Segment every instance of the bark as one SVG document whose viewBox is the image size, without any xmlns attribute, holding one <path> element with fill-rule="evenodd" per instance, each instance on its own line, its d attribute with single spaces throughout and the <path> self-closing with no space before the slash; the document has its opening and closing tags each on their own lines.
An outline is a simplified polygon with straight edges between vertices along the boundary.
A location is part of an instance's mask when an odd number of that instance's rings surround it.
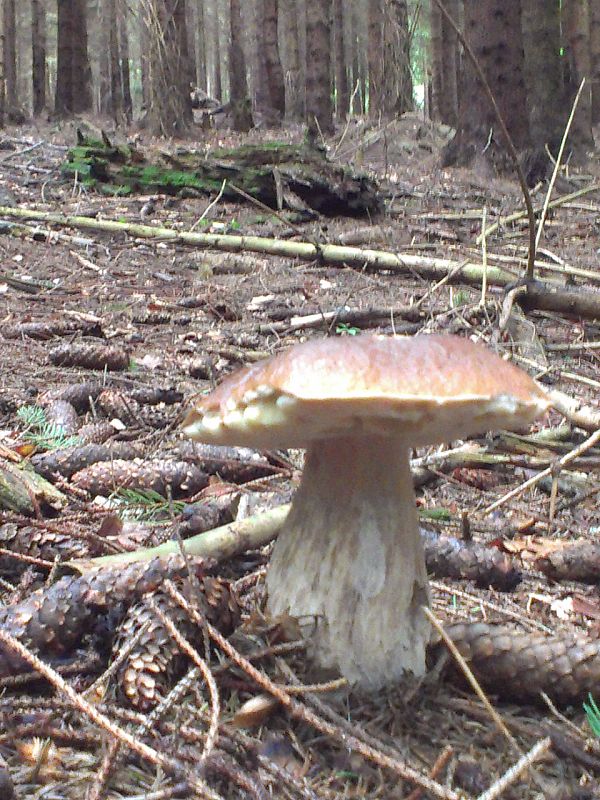
<svg viewBox="0 0 600 800">
<path fill-rule="evenodd" d="M 594 0 L 590 5 L 590 42 L 591 76 L 592 110 L 592 122 L 595 124 L 600 121 L 600 3 Z"/>
<path fill-rule="evenodd" d="M 286 117 L 291 120 L 304 120 L 305 107 L 304 98 L 304 75 L 302 67 L 301 48 L 301 39 L 300 34 L 302 27 L 301 22 L 304 18 L 301 7 L 303 4 L 294 0 L 280 0 L 280 14 L 283 33 L 286 85 L 285 110 Z"/>
<path fill-rule="evenodd" d="M 365 113 L 366 107 L 366 90 L 368 70 L 367 65 L 367 54 L 368 50 L 367 37 L 359 3 L 354 1 L 351 5 L 350 21 L 352 30 L 351 37 L 352 46 L 351 51 L 352 75 L 352 85 L 351 89 L 354 99 L 352 112 L 358 115 Z"/>
<path fill-rule="evenodd" d="M 2 18 L 3 30 L 4 71 L 5 91 L 5 96 L 6 102 L 9 112 L 17 106 L 17 71 L 16 48 L 16 25 L 15 0 L 3 0 L 3 14 Z"/>
<path fill-rule="evenodd" d="M 189 83 L 189 61 L 187 47 L 185 0 L 145 0 L 147 12 L 146 18 L 149 23 L 150 63 L 149 99 L 148 118 L 149 128 L 155 135 L 181 135 L 187 132 L 193 120 Z"/>
<path fill-rule="evenodd" d="M 186 3 L 186 21 L 187 47 L 190 58 L 190 90 L 198 86 L 197 64 L 196 55 L 197 21 L 197 7 L 194 0 L 188 0 Z"/>
<path fill-rule="evenodd" d="M 346 63 L 345 44 L 344 16 L 343 12 L 344 8 L 343 0 L 333 0 L 333 49 L 335 82 L 336 112 L 338 120 L 344 120 L 349 112 L 350 96 L 347 67 Z"/>
<path fill-rule="evenodd" d="M 150 101 L 150 60 L 149 56 L 150 44 L 150 20 L 148 16 L 149 8 L 146 2 L 141 2 L 138 11 L 137 21 L 140 44 L 140 65 L 142 96 L 142 104 L 143 110 L 147 112 Z"/>
<path fill-rule="evenodd" d="M 443 122 L 453 127 L 457 127 L 458 119 L 458 81 L 460 62 L 458 38 L 454 30 L 444 17 L 442 21 L 441 64 L 442 71 L 443 91 L 441 97 L 440 115 Z M 446 0 L 445 5 L 455 23 L 460 24 L 460 0 Z"/>
<path fill-rule="evenodd" d="M 569 106 L 573 101 L 583 78 L 586 78 L 586 83 L 581 94 L 571 129 L 571 141 L 578 157 L 585 157 L 586 153 L 593 149 L 594 143 L 592 129 L 591 72 L 590 27 L 590 8 L 588 0 L 572 0 L 564 5 L 564 41 L 567 69 L 567 102 Z"/>
<path fill-rule="evenodd" d="M 31 10 L 32 28 L 31 32 L 32 42 L 32 87 L 33 109 L 34 116 L 40 114 L 44 109 L 46 101 L 46 15 L 45 0 L 31 0 Z"/>
<path fill-rule="evenodd" d="M 109 0 L 109 56 L 110 78 L 110 109 L 113 119 L 118 122 L 122 121 L 123 107 L 123 93 L 120 58 L 119 55 L 116 0 Z"/>
<path fill-rule="evenodd" d="M 384 17 L 383 46 L 383 67 L 381 103 L 383 113 L 387 118 L 413 109 L 413 89 L 410 65 L 410 42 L 408 12 L 406 0 L 390 0 L 386 4 Z"/>
<path fill-rule="evenodd" d="M 213 49 L 213 83 L 211 95 L 220 100 L 223 96 L 222 85 L 221 54 L 221 38 L 219 18 L 219 4 L 217 0 L 213 5 L 211 25 L 211 29 Z"/>
<path fill-rule="evenodd" d="M 269 102 L 269 107 L 272 113 L 273 121 L 281 121 L 285 112 L 285 93 L 283 71 L 279 52 L 278 37 L 278 0 L 259 0 L 262 8 L 262 27 L 265 69 Z"/>
<path fill-rule="evenodd" d="M 240 0 L 230 0 L 230 30 L 231 34 L 230 53 L 230 100 L 232 108 L 233 122 L 234 129 L 238 131 L 248 131 L 253 124 L 246 72 L 246 68 L 242 42 L 242 24 Z"/>
<path fill-rule="evenodd" d="M 196 15 L 195 48 L 196 69 L 197 83 L 198 87 L 207 93 L 207 74 L 206 51 L 206 20 L 204 6 L 204 0 L 196 0 Z"/>
<path fill-rule="evenodd" d="M 98 109 L 100 114 L 108 116 L 111 112 L 111 75 L 110 52 L 110 5 L 114 0 L 101 0 L 98 7 L 99 70 L 98 73 Z"/>
<path fill-rule="evenodd" d="M 368 103 L 369 115 L 376 118 L 383 110 L 382 100 L 383 96 L 384 56 L 384 0 L 369 0 L 368 5 L 368 80 L 369 86 Z"/>
<path fill-rule="evenodd" d="M 558 2 L 548 2 L 548 0 L 522 0 L 522 22 L 525 56 L 525 77 L 527 89 L 527 99 L 532 141 L 535 146 L 554 145 L 558 143 L 566 118 L 566 113 L 562 83 L 560 51 L 560 8 Z"/>
<path fill-rule="evenodd" d="M 126 0 L 117 0 L 118 6 L 117 22 L 118 26 L 118 37 L 120 68 L 122 88 L 123 104 L 123 111 L 127 122 L 131 122 L 133 114 L 133 103 L 131 93 L 129 54 L 129 36 L 127 20 L 128 20 L 128 8 Z"/>
<path fill-rule="evenodd" d="M 307 54 L 306 75 L 306 88 L 307 120 L 309 131 L 312 135 L 329 134 L 333 132 L 333 110 L 330 73 L 330 42 L 331 0 L 307 0 L 306 7 Z"/>
<path fill-rule="evenodd" d="M 90 110 L 92 105 L 91 86 L 91 73 L 88 54 L 86 0 L 57 0 L 57 70 L 55 110 L 58 115 L 68 115 Z"/>
<path fill-rule="evenodd" d="M 517 151 L 525 151 L 530 143 L 524 80 L 524 57 L 521 29 L 521 0 L 480 0 L 465 4 L 464 33 L 484 73 Z M 492 106 L 469 59 L 465 59 L 465 83 L 461 98 L 458 127 L 455 136 L 445 149 L 443 156 L 443 164 L 469 165 L 475 162 L 485 163 L 500 171 L 512 170 L 512 164 L 506 153 L 506 145 Z"/>
<path fill-rule="evenodd" d="M 443 67 L 443 18 L 442 13 L 434 0 L 430 1 L 429 30 L 429 59 L 431 75 L 431 101 L 430 105 L 432 118 L 444 122 L 444 106 L 443 83 L 444 76 Z"/>
</svg>

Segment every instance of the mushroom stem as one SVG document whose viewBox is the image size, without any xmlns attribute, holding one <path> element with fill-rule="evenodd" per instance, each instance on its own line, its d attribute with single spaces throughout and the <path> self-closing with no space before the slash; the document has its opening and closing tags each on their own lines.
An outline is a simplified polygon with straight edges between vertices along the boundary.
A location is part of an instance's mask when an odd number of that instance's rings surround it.
<svg viewBox="0 0 600 800">
<path fill-rule="evenodd" d="M 421 609 L 429 600 L 427 575 L 417 519 L 407 440 L 395 435 L 360 435 L 317 441 L 308 449 L 302 481 L 275 545 L 267 577 L 268 607 L 272 614 L 287 613 L 300 619 L 314 643 L 313 657 L 319 666 L 336 668 L 350 681 L 372 689 L 383 686 L 409 672 L 421 676 L 425 670 L 425 649 L 429 639 L 429 624 Z"/>
</svg>

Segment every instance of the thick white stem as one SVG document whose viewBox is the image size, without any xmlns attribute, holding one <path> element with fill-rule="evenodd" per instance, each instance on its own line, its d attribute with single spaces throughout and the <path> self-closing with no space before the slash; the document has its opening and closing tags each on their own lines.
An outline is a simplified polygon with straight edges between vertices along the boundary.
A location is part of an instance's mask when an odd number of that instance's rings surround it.
<svg viewBox="0 0 600 800">
<path fill-rule="evenodd" d="M 410 671 L 419 676 L 425 671 L 425 650 L 429 637 L 429 625 L 420 607 L 428 603 L 428 583 L 416 512 L 414 492 L 409 464 L 409 448 L 404 438 L 385 436 L 355 436 L 315 442 L 307 453 L 303 478 L 273 552 L 267 580 L 269 610 L 274 614 L 288 613 L 303 620 L 312 632 L 313 658 L 320 666 L 337 668 L 350 681 L 373 689 L 388 684 Z"/>
</svg>

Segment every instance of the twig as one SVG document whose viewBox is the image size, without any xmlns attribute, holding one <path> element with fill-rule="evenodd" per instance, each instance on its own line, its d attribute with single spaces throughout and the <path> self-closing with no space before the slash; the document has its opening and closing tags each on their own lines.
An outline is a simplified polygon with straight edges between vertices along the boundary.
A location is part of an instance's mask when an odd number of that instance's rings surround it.
<svg viewBox="0 0 600 800">
<path fill-rule="evenodd" d="M 481 239 L 482 261 L 483 272 L 481 290 L 480 308 L 485 306 L 487 290 L 487 269 L 488 265 L 487 256 L 487 237 L 485 233 L 487 217 L 487 207 L 485 204 L 482 209 L 481 224 Z"/>
<path fill-rule="evenodd" d="M 514 783 L 525 769 L 530 768 L 536 760 L 550 749 L 552 743 L 550 737 L 545 737 L 533 746 L 528 753 L 524 754 L 522 758 L 501 776 L 488 790 L 478 796 L 477 800 L 494 800 L 502 794 L 504 790 Z"/>
<path fill-rule="evenodd" d="M 550 200 L 558 172 L 561 164 L 565 146 L 579 100 L 586 81 L 585 76 L 582 80 L 573 102 L 570 114 L 565 128 L 549 185 L 539 220 L 535 243 L 536 249 L 539 245 L 541 238 L 548 210 Z"/>
<path fill-rule="evenodd" d="M 443 640 L 446 646 L 456 661 L 467 680 L 487 710 L 495 724 L 517 752 L 521 753 L 519 746 L 507 727 L 500 715 L 492 705 L 467 663 L 452 640 L 446 632 L 442 625 L 430 609 L 425 606 L 422 609 Z"/>
<path fill-rule="evenodd" d="M 203 212 L 200 216 L 192 225 L 189 230 L 193 232 L 196 228 L 206 217 L 210 211 L 220 200 L 224 192 L 227 183 L 227 179 L 224 179 L 221 186 L 219 191 L 214 199 L 207 206 Z"/>
<path fill-rule="evenodd" d="M 210 556 L 221 560 L 251 548 L 256 549 L 271 541 L 278 533 L 289 511 L 290 505 L 284 504 L 262 513 L 251 516 L 241 521 L 237 521 L 191 537 L 185 541 L 185 550 L 188 555 L 197 556 Z M 155 547 L 86 560 L 75 560 L 67 564 L 83 572 L 91 568 L 118 564 L 122 565 L 135 561 L 145 561 L 158 557 L 180 553 L 178 541 L 171 540 Z"/>
<path fill-rule="evenodd" d="M 209 691 L 211 706 L 210 722 L 203 749 L 198 759 L 199 764 L 203 764 L 214 749 L 218 734 L 220 710 L 220 703 L 218 689 L 214 678 L 206 662 L 196 650 L 178 630 L 172 621 L 159 607 L 153 598 L 148 598 L 148 604 L 182 652 L 186 654 L 193 662 L 205 681 Z"/>
<path fill-rule="evenodd" d="M 132 750 L 155 765 L 161 766 L 170 773 L 184 777 L 189 785 L 199 792 L 201 796 L 213 800 L 223 800 L 222 796 L 215 792 L 200 778 L 190 774 L 178 760 L 150 747 L 113 722 L 79 694 L 53 669 L 48 665 L 40 660 L 36 655 L 6 631 L 0 628 L 0 640 L 6 647 L 15 652 L 26 661 L 70 701 L 72 705 L 96 724 Z"/>
<path fill-rule="evenodd" d="M 484 509 L 482 513 L 487 515 L 503 505 L 529 488 L 536 485 L 545 478 L 554 474 L 555 470 L 563 467 L 570 463 L 592 447 L 600 440 L 600 429 L 598 429 L 581 444 L 559 459 L 552 465 L 526 481 L 524 483 L 510 491 Z"/>
<path fill-rule="evenodd" d="M 446 745 L 436 759 L 429 773 L 431 778 L 437 778 L 438 776 L 446 766 L 455 751 L 451 745 Z M 422 796 L 422 790 L 419 788 L 415 788 L 406 798 L 406 800 L 419 800 Z"/>
<path fill-rule="evenodd" d="M 184 609 L 196 624 L 205 625 L 212 640 L 229 658 L 264 690 L 275 697 L 294 718 L 299 719 L 315 728 L 324 735 L 330 736 L 379 766 L 390 770 L 402 778 L 419 786 L 442 800 L 462 800 L 458 794 L 424 775 L 399 759 L 391 758 L 364 743 L 352 735 L 341 731 L 335 726 L 323 719 L 294 699 L 284 690 L 279 687 L 266 675 L 257 669 L 232 646 L 196 609 L 192 608 L 171 581 L 166 581 L 165 588 L 170 597 Z"/>
</svg>

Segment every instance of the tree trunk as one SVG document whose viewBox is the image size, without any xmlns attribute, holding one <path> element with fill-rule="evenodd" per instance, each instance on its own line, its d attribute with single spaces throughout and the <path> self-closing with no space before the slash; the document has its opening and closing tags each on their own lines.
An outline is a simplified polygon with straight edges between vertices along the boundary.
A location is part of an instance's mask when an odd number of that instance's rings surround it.
<svg viewBox="0 0 600 800">
<path fill-rule="evenodd" d="M 444 17 L 442 21 L 442 65 L 443 85 L 441 115 L 442 122 L 456 128 L 458 120 L 458 81 L 460 62 L 458 38 L 454 30 Z M 454 21 L 460 26 L 460 12 L 461 0 L 446 0 L 445 5 L 447 10 Z"/>
<path fill-rule="evenodd" d="M 543 148 L 548 143 L 555 154 L 567 118 L 561 74 L 560 41 L 560 8 L 558 3 L 545 0 L 522 0 L 522 23 L 525 57 L 525 76 L 527 91 L 527 100 L 532 142 L 538 148 Z"/>
<path fill-rule="evenodd" d="M 272 122 L 281 122 L 285 111 L 285 93 L 283 71 L 279 52 L 278 37 L 278 0 L 259 0 L 262 7 L 262 32 L 266 78 L 269 98 L 269 107 L 271 111 Z"/>
<path fill-rule="evenodd" d="M 222 86 L 221 55 L 221 40 L 219 16 L 219 2 L 216 0 L 213 5 L 212 20 L 213 63 L 213 85 L 211 95 L 220 100 L 221 100 L 223 95 Z"/>
<path fill-rule="evenodd" d="M 188 0 L 186 3 L 186 21 L 187 43 L 187 49 L 190 56 L 190 88 L 191 92 L 198 85 L 197 65 L 196 54 L 197 26 L 197 7 L 194 0 Z"/>
<path fill-rule="evenodd" d="M 32 46 L 32 87 L 33 109 L 34 116 L 42 113 L 45 107 L 46 99 L 46 15 L 45 0 L 31 0 L 31 12 L 32 26 L 31 30 Z"/>
<path fill-rule="evenodd" d="M 303 18 L 301 4 L 295 0 L 280 0 L 280 15 L 283 33 L 284 51 L 285 55 L 286 95 L 285 101 L 286 105 L 285 113 L 288 119 L 296 121 L 304 119 L 304 83 L 302 66 L 300 32 L 302 27 L 301 22 Z"/>
<path fill-rule="evenodd" d="M 332 47 L 334 62 L 336 109 L 336 115 L 339 120 L 345 120 L 349 112 L 350 96 L 347 70 L 346 65 L 344 21 L 344 7 L 343 0 L 333 0 L 333 47 Z"/>
<path fill-rule="evenodd" d="M 88 55 L 86 4 L 85 0 L 57 0 L 57 71 L 55 105 L 55 110 L 58 115 L 68 115 L 90 110 L 92 105 L 91 86 L 91 73 Z"/>
<path fill-rule="evenodd" d="M 566 84 L 569 104 L 573 102 L 582 79 L 586 77 L 586 83 L 581 94 L 571 129 L 570 141 L 579 157 L 585 157 L 586 153 L 593 149 L 594 143 L 592 131 L 591 74 L 590 23 L 590 12 L 588 0 L 571 0 L 563 5 L 564 17 L 564 42 L 567 66 L 567 77 Z"/>
<path fill-rule="evenodd" d="M 384 14 L 383 59 L 383 68 L 381 101 L 383 114 L 388 118 L 413 109 L 413 88 L 410 64 L 410 41 L 408 11 L 406 0 L 387 0 Z"/>
<path fill-rule="evenodd" d="M 204 0 L 195 0 L 196 4 L 196 28 L 194 40 L 195 40 L 195 51 L 197 86 L 204 92 L 208 92 L 207 81 L 206 42 L 206 21 L 204 5 Z"/>
<path fill-rule="evenodd" d="M 128 20 L 128 6 L 126 0 L 117 0 L 118 8 L 117 20 L 118 28 L 118 38 L 121 82 L 122 88 L 123 106 L 123 110 L 126 122 L 131 122 L 133 115 L 133 103 L 131 93 L 130 70 L 129 43 Z"/>
<path fill-rule="evenodd" d="M 191 100 L 189 88 L 189 61 L 187 47 L 185 0 L 143 0 L 147 8 L 146 18 L 150 23 L 149 37 L 150 49 L 150 102 L 148 112 L 149 130 L 156 135 L 172 136 L 186 134 L 193 121 Z"/>
<path fill-rule="evenodd" d="M 356 0 L 352 0 L 351 7 L 350 21 L 352 29 L 351 41 L 352 81 L 353 113 L 360 115 L 366 112 L 366 90 L 368 70 L 367 65 L 367 56 L 368 46 L 366 42 L 365 28 L 361 5 Z"/>
<path fill-rule="evenodd" d="M 9 113 L 17 107 L 17 72 L 16 49 L 16 23 L 15 0 L 3 0 L 3 36 L 4 64 L 5 96 L 7 108 Z"/>
<path fill-rule="evenodd" d="M 430 110 L 431 118 L 440 121 L 444 121 L 444 106 L 443 83 L 444 74 L 443 69 L 443 16 L 435 0 L 430 0 L 429 31 L 429 55 L 430 73 L 431 93 Z"/>
<path fill-rule="evenodd" d="M 147 112 L 150 104 L 150 59 L 149 55 L 150 47 L 150 31 L 151 21 L 148 16 L 150 9 L 146 1 L 142 0 L 138 8 L 137 23 L 140 42 L 140 65 L 142 96 L 142 106 L 144 111 Z"/>
<path fill-rule="evenodd" d="M 377 117 L 382 111 L 384 63 L 384 0 L 368 0 L 368 108 L 370 117 Z"/>
<path fill-rule="evenodd" d="M 99 47 L 98 66 L 98 110 L 101 115 L 106 116 L 110 115 L 111 111 L 111 75 L 110 52 L 110 22 L 111 18 L 110 7 L 113 0 L 100 0 L 98 7 L 98 43 Z"/>
<path fill-rule="evenodd" d="M 592 123 L 597 124 L 600 120 L 600 2 L 593 0 L 590 6 L 590 46 L 591 68 L 592 116 Z"/>
<path fill-rule="evenodd" d="M 521 0 L 479 0 L 466 3 L 464 27 L 465 35 L 486 77 L 517 151 L 524 151 L 530 143 L 524 82 L 524 58 L 521 29 Z M 506 153 L 506 145 L 491 104 L 469 60 L 465 58 L 465 82 L 456 134 L 445 150 L 443 156 L 443 164 L 469 165 L 476 161 L 491 165 L 499 171 L 512 170 L 512 164 Z"/>
<path fill-rule="evenodd" d="M 318 136 L 320 132 L 324 134 L 329 134 L 333 132 L 333 111 L 331 87 L 330 63 L 330 42 L 331 0 L 307 0 L 306 9 L 307 55 L 306 64 L 306 96 L 308 129 L 311 135 Z"/>
<path fill-rule="evenodd" d="M 242 24 L 240 0 L 230 0 L 230 31 L 231 37 L 229 66 L 230 64 L 230 99 L 232 110 L 234 129 L 238 131 L 249 131 L 253 124 L 247 80 L 245 60 L 242 44 Z"/>
<path fill-rule="evenodd" d="M 111 96 L 110 108 L 113 119 L 118 123 L 123 122 L 123 92 L 121 76 L 121 67 L 119 55 L 116 0 L 109 0 L 109 41 L 110 83 L 110 98 Z"/>
</svg>

